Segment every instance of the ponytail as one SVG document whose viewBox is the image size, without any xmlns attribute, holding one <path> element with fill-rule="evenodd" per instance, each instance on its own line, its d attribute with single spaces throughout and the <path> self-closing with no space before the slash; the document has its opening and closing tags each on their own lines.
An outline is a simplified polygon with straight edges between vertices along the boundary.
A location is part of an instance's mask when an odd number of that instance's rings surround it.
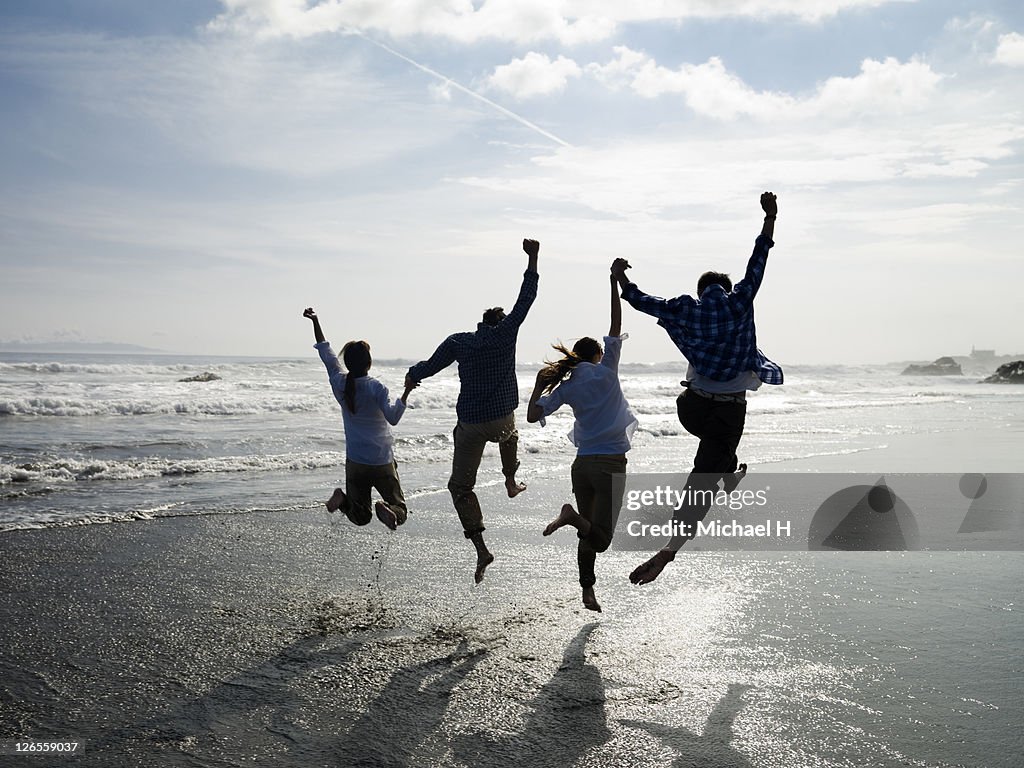
<svg viewBox="0 0 1024 768">
<path fill-rule="evenodd" d="M 581 362 L 590 362 L 595 355 L 602 352 L 600 344 L 595 340 L 589 337 L 583 337 L 576 342 L 572 350 L 567 349 L 562 343 L 552 345 L 552 348 L 562 354 L 561 359 L 554 361 L 545 361 L 545 367 L 541 369 L 538 378 L 543 386 L 543 391 L 546 395 L 555 389 L 575 368 Z"/>
<path fill-rule="evenodd" d="M 347 342 L 342 349 L 342 356 L 348 372 L 344 389 L 344 401 L 350 411 L 353 415 L 356 411 L 355 392 L 357 379 L 366 376 L 371 364 L 370 348 L 367 342 L 361 340 Z"/>
</svg>

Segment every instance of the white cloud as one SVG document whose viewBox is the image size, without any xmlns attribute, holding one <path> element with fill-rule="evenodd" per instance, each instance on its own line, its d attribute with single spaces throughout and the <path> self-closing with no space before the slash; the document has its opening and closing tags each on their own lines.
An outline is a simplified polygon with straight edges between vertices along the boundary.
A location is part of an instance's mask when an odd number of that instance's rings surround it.
<svg viewBox="0 0 1024 768">
<path fill-rule="evenodd" d="M 681 210 L 690 221 L 701 219 L 701 211 L 740 211 L 751 188 L 783 187 L 790 194 L 814 196 L 829 190 L 899 188 L 915 180 L 973 179 L 1012 154 L 1014 144 L 1024 139 L 1024 128 L 1009 116 L 981 118 L 973 122 L 936 123 L 930 113 L 889 124 L 830 125 L 814 121 L 782 131 L 761 132 L 756 126 L 739 127 L 731 136 L 699 135 L 690 130 L 679 139 L 634 138 L 597 147 L 560 148 L 553 154 L 534 157 L 530 166 L 495 177 L 479 176 L 462 179 L 463 183 L 497 192 L 514 192 L 534 201 L 538 209 L 548 205 L 588 211 L 586 215 L 621 218 L 635 222 L 678 217 Z M 868 199 L 857 202 L 866 211 L 877 209 Z"/>
<path fill-rule="evenodd" d="M 999 63 L 1004 65 L 1017 67 L 1024 66 L 1024 35 L 1017 33 L 1009 33 L 1000 36 L 994 59 Z"/>
<path fill-rule="evenodd" d="M 882 61 L 866 59 L 862 62 L 860 74 L 852 78 L 836 77 L 830 78 L 821 85 L 816 96 L 808 101 L 809 111 L 816 114 L 852 113 L 878 111 L 893 113 L 916 109 L 925 105 L 934 93 L 942 76 L 932 70 L 928 64 L 915 59 L 903 64 L 891 56 Z"/>
<path fill-rule="evenodd" d="M 554 39 L 568 45 L 605 39 L 614 31 L 614 24 L 602 15 L 568 16 L 563 13 L 564 2 L 556 0 L 485 0 L 481 4 L 465 0 L 397 0 L 390 2 L 375 0 L 325 0 L 312 6 L 305 0 L 221 0 L 226 10 L 209 25 L 214 30 L 234 29 L 265 36 L 305 37 L 322 33 L 343 32 L 376 32 L 399 38 L 421 35 L 449 38 L 466 44 L 487 38 L 521 42 Z"/>
<path fill-rule="evenodd" d="M 586 73 L 611 89 L 628 88 L 635 78 L 638 71 L 647 65 L 654 63 L 647 55 L 624 46 L 614 46 L 613 51 L 617 57 L 604 64 L 591 63 L 586 66 Z"/>
<path fill-rule="evenodd" d="M 852 114 L 877 112 L 896 113 L 919 108 L 927 103 L 942 78 L 925 63 L 917 60 L 902 63 L 892 57 L 881 61 L 864 59 L 859 74 L 853 77 L 832 77 L 819 84 L 815 92 L 806 96 L 770 91 L 756 91 L 727 69 L 720 58 L 714 57 L 701 64 L 686 63 L 675 69 L 663 67 L 645 54 L 621 46 L 614 48 L 617 57 L 606 64 L 589 64 L 586 72 L 612 88 L 627 86 L 643 97 L 655 98 L 665 94 L 680 94 L 694 111 L 702 115 L 722 120 L 732 120 L 744 115 L 766 120 L 787 119 L 804 119 L 815 116 L 847 116 Z"/>
<path fill-rule="evenodd" d="M 806 23 L 814 23 L 844 12 L 868 10 L 896 2 L 913 2 L 917 0 L 646 0 L 630 3 L 619 0 L 570 0 L 563 4 L 567 13 L 577 16 L 601 16 L 620 23 L 698 19 L 745 18 L 764 19 L 789 17 Z"/>
<path fill-rule="evenodd" d="M 544 54 L 529 52 L 524 58 L 515 59 L 507 64 L 498 66 L 486 82 L 488 88 L 504 91 L 519 99 L 552 94 L 563 91 L 570 78 L 578 78 L 582 73 L 581 68 L 572 60 L 560 55 L 554 61 Z"/>
<path fill-rule="evenodd" d="M 470 43 L 488 38 L 521 42 L 553 40 L 569 45 L 608 39 L 621 24 L 735 17 L 756 19 L 789 18 L 812 24 L 846 11 L 866 10 L 895 2 L 911 2 L 915 0 L 648 0 L 632 3 L 610 0 L 410 0 L 323 0 L 311 6 L 309 0 L 221 0 L 225 11 L 210 24 L 213 29 L 233 29 L 266 36 L 304 37 L 320 33 L 352 31 L 382 33 L 392 37 L 435 36 Z"/>
</svg>

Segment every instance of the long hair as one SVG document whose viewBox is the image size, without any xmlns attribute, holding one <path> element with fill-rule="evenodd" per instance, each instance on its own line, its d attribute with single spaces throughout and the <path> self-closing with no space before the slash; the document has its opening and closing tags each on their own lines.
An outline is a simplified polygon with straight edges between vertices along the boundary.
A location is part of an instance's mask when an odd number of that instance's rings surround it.
<svg viewBox="0 0 1024 768">
<path fill-rule="evenodd" d="M 366 376 L 371 365 L 370 346 L 365 340 L 347 342 L 342 349 L 342 356 L 348 372 L 344 390 L 344 401 L 352 413 L 356 412 L 355 394 L 356 380 Z"/>
<path fill-rule="evenodd" d="M 581 337 L 570 350 L 560 343 L 552 345 L 552 348 L 562 354 L 561 359 L 554 361 L 545 361 L 545 365 L 540 372 L 539 377 L 543 385 L 543 393 L 549 393 L 565 379 L 580 362 L 590 362 L 594 356 L 602 352 L 601 345 L 595 339 L 588 337 Z"/>
</svg>

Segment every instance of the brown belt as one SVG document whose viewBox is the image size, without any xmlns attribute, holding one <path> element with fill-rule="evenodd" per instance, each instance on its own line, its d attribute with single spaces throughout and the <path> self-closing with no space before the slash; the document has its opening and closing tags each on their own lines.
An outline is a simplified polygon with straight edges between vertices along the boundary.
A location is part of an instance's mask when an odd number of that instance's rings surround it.
<svg viewBox="0 0 1024 768">
<path fill-rule="evenodd" d="M 703 398 L 715 401 L 721 402 L 746 403 L 745 393 L 712 393 L 690 386 L 688 382 L 680 382 L 685 386 L 693 393 Z"/>
</svg>

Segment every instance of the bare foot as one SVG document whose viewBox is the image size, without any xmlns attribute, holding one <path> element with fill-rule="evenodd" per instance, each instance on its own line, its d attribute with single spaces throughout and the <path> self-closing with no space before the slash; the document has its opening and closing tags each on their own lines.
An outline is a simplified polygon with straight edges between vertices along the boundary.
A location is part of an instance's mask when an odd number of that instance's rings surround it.
<svg viewBox="0 0 1024 768">
<path fill-rule="evenodd" d="M 376 515 L 381 522 L 392 531 L 397 529 L 397 519 L 395 514 L 388 505 L 381 501 L 377 501 L 375 505 Z"/>
<path fill-rule="evenodd" d="M 602 612 L 602 608 L 596 599 L 595 592 L 593 587 L 586 587 L 588 588 L 583 588 L 582 599 L 584 607 L 591 611 Z"/>
<path fill-rule="evenodd" d="M 580 517 L 571 504 L 566 503 L 562 507 L 557 517 L 544 528 L 543 535 L 548 536 L 560 528 L 566 525 L 572 525 L 575 527 L 577 519 Z"/>
<path fill-rule="evenodd" d="M 335 488 L 333 494 L 325 503 L 327 510 L 332 513 L 337 511 L 345 503 L 346 495 L 341 488 Z"/>
<path fill-rule="evenodd" d="M 731 493 L 736 488 L 747 472 L 747 465 L 745 464 L 739 464 L 736 472 L 724 475 L 723 480 L 724 489 L 727 493 Z"/>
<path fill-rule="evenodd" d="M 513 479 L 506 479 L 505 485 L 508 497 L 512 499 L 527 488 L 526 484 L 517 482 Z"/>
<path fill-rule="evenodd" d="M 486 553 L 478 555 L 476 570 L 474 575 L 475 583 L 478 584 L 483 580 L 485 573 L 487 567 L 494 561 L 493 553 L 487 552 Z"/>
<path fill-rule="evenodd" d="M 675 553 L 667 550 L 661 550 L 640 566 L 631 573 L 629 578 L 632 583 L 640 585 L 652 582 L 658 577 L 666 565 L 675 558 Z"/>
</svg>

